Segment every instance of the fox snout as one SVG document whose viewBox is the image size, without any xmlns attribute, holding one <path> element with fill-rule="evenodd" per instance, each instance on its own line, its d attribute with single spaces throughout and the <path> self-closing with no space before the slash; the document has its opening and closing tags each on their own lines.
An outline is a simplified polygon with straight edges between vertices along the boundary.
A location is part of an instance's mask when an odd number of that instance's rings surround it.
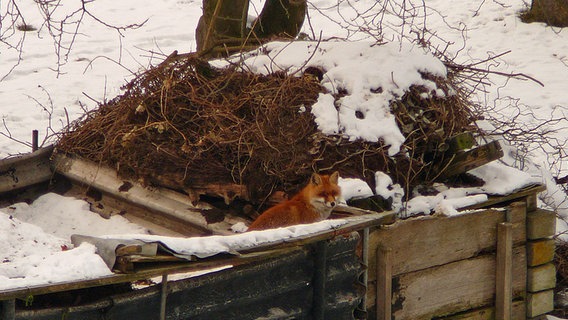
<svg viewBox="0 0 568 320">
<path fill-rule="evenodd" d="M 336 206 L 336 202 L 335 199 L 331 199 L 333 200 L 325 201 L 324 201 L 326 205 L 332 208 L 333 208 Z"/>
</svg>

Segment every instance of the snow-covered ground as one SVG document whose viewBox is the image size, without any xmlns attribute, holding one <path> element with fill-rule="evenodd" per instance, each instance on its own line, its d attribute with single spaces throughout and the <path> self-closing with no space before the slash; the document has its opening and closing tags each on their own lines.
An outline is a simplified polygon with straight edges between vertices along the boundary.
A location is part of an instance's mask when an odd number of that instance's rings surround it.
<svg viewBox="0 0 568 320">
<path fill-rule="evenodd" d="M 507 2 L 480 0 L 432 0 L 407 2 L 406 12 L 389 1 L 388 14 L 378 19 L 373 13 L 380 9 L 375 0 L 348 1 L 339 1 L 313 0 L 310 7 L 310 23 L 305 24 L 304 31 L 318 39 L 337 37 L 351 40 L 374 41 L 375 32 L 360 32 L 368 26 L 382 27 L 384 41 L 394 43 L 375 48 L 359 43 L 348 45 L 321 43 L 317 47 L 330 55 L 311 57 L 330 64 L 325 85 L 332 89 L 340 82 L 349 87 L 354 94 L 379 83 L 390 94 L 397 88 L 392 84 L 407 86 L 423 79 L 413 78 L 419 70 L 428 70 L 439 75 L 445 72 L 439 63 L 419 47 L 400 43 L 401 38 L 413 38 L 427 30 L 423 38 L 458 63 L 506 74 L 521 73 L 538 81 L 521 76 L 512 78 L 496 74 L 487 75 L 491 85 L 486 86 L 473 98 L 488 108 L 488 117 L 514 123 L 536 134 L 521 151 L 528 152 L 519 158 L 514 148 L 508 149 L 504 161 L 525 171 L 508 171 L 496 163 L 476 171 L 485 178 L 500 173 L 499 181 L 507 181 L 501 189 L 489 184 L 482 190 L 443 190 L 445 197 L 419 198 L 413 204 L 417 211 L 435 209 L 455 214 L 455 206 L 472 201 L 482 201 L 483 193 L 505 193 L 530 182 L 544 182 L 549 189 L 541 204 L 557 208 L 559 213 L 568 215 L 564 192 L 552 182 L 552 177 L 568 175 L 568 163 L 560 157 L 568 137 L 568 123 L 565 116 L 568 108 L 568 34 L 566 30 L 551 28 L 539 23 L 523 24 L 517 13 L 528 5 L 522 0 L 512 0 Z M 86 15 L 75 38 L 65 35 L 62 43 L 73 47 L 59 67 L 53 39 L 48 34 L 34 0 L 18 1 L 27 24 L 40 28 L 39 32 L 17 32 L 7 40 L 13 46 L 25 35 L 22 53 L 0 42 L 0 114 L 3 122 L 0 126 L 0 158 L 30 150 L 29 146 L 19 142 L 30 142 L 32 130 L 37 129 L 43 139 L 96 106 L 96 102 L 115 97 L 132 75 L 159 61 L 173 51 L 188 52 L 195 48 L 195 28 L 201 12 L 201 0 L 136 1 L 132 0 L 87 2 L 87 7 L 93 15 L 112 25 L 123 26 L 145 22 L 141 27 L 117 32 Z M 48 195 L 30 205 L 20 204 L 0 210 L 0 278 L 0 282 L 20 286 L 104 275 L 110 272 L 95 255 L 93 246 L 70 247 L 69 234 L 76 233 L 95 235 L 145 232 L 138 227 L 122 221 L 76 219 L 77 214 L 89 216 L 88 207 L 83 201 Z M 320 98 L 318 124 L 325 132 L 337 131 L 337 117 L 345 119 L 344 127 L 350 135 L 370 139 L 383 138 L 395 153 L 402 139 L 383 102 L 376 96 L 352 94 L 345 102 L 344 112 L 351 104 L 361 105 L 372 100 L 372 118 L 383 123 L 369 131 L 361 131 L 365 126 L 349 119 L 349 113 L 335 114 L 326 112 L 326 96 Z M 302 66 L 312 54 L 304 49 L 275 45 L 273 50 L 292 50 L 278 56 L 279 67 Z M 49 268 L 61 268 L 63 264 L 71 268 L 66 279 L 51 278 Z M 540 130 L 549 130 L 551 146 L 538 139 Z M 76 1 L 67 1 L 57 12 L 77 9 Z M 69 263 L 61 263 L 64 259 L 82 262 L 96 267 L 87 268 Z M 353 194 L 359 189 L 345 181 L 344 189 Z M 268 62 L 253 56 L 250 64 L 260 66 Z M 253 2 L 251 13 L 262 6 L 258 0 Z M 401 16 L 413 25 L 400 26 Z M 90 270 L 90 274 L 77 274 L 72 270 Z M 391 192 L 387 182 L 379 192 Z M 5 1 L 0 4 L 0 12 L 6 12 Z M 384 74 L 368 72 L 374 70 L 387 70 Z M 559 224 L 559 232 L 567 229 L 565 224 Z M 3 24 L 0 34 L 4 34 L 7 24 Z M 353 78 L 356 69 L 361 78 Z M 536 127 L 553 118 L 544 127 Z M 24 264 L 34 268 L 23 269 Z"/>
</svg>

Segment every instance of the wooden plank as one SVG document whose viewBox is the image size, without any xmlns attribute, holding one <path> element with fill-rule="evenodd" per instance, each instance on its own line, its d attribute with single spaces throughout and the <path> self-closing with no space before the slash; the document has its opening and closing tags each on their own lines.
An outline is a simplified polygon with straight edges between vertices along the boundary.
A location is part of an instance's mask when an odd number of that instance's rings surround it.
<svg viewBox="0 0 568 320">
<path fill-rule="evenodd" d="M 481 211 L 472 212 L 450 217 L 432 216 L 402 220 L 399 220 L 393 224 L 372 230 L 370 236 L 370 261 L 376 261 L 376 249 L 380 244 L 392 248 L 393 252 L 393 275 L 401 274 L 472 257 L 477 255 L 481 252 L 494 249 L 497 241 L 496 234 L 496 225 L 501 222 L 505 222 L 506 211 L 489 209 Z M 511 211 L 514 244 L 524 243 L 526 230 L 524 204 L 520 203 L 514 205 Z M 369 271 L 370 281 L 375 281 L 376 266 L 371 263 Z"/>
<path fill-rule="evenodd" d="M 429 319 L 435 316 L 439 317 L 474 308 L 482 307 L 493 303 L 495 295 L 495 274 L 496 262 L 493 255 L 483 255 L 478 257 L 401 275 L 393 279 L 399 289 L 394 291 L 393 314 L 395 319 L 410 319 L 414 320 Z M 525 291 L 526 283 L 526 257 L 524 245 L 513 249 L 513 276 L 512 291 L 514 297 L 522 297 Z"/>
<path fill-rule="evenodd" d="M 465 133 L 460 133 L 450 138 L 447 143 L 449 147 L 447 152 L 452 154 L 457 152 L 461 150 L 470 149 L 475 145 L 475 139 L 472 133 L 470 132 L 463 132 Z"/>
<path fill-rule="evenodd" d="M 535 293 L 527 293 L 527 317 L 530 318 L 536 317 L 547 313 L 554 310 L 554 290 L 548 290 Z"/>
<path fill-rule="evenodd" d="M 527 291 L 532 292 L 536 292 L 554 288 L 556 284 L 556 269 L 554 263 L 549 263 L 541 266 L 528 268 L 527 273 Z"/>
<path fill-rule="evenodd" d="M 376 308 L 377 320 L 390 320 L 392 311 L 391 309 L 392 303 L 392 249 L 382 246 L 380 246 L 377 250 L 377 270 L 376 303 Z"/>
<path fill-rule="evenodd" d="M 556 216 L 555 212 L 547 210 L 541 209 L 536 210 L 527 214 L 527 239 L 534 240 L 538 239 L 547 238 L 554 236 L 556 231 Z"/>
<path fill-rule="evenodd" d="M 503 196 L 490 196 L 488 200 L 484 202 L 462 208 L 462 210 L 471 210 L 483 208 L 488 208 L 496 206 L 502 206 L 509 203 L 513 201 L 521 201 L 527 203 L 527 208 L 530 201 L 526 201 L 528 197 L 532 197 L 542 191 L 546 190 L 546 187 L 539 185 L 532 185 Z M 531 212 L 533 209 L 531 206 Z"/>
<path fill-rule="evenodd" d="M 495 307 L 486 307 L 464 312 L 454 315 L 436 319 L 443 320 L 491 320 L 500 319 L 495 316 Z M 512 304 L 512 320 L 526 320 L 526 302 L 523 300 L 519 301 L 514 301 Z"/>
<path fill-rule="evenodd" d="M 511 319 L 512 309 L 512 248 L 513 244 L 512 237 L 512 224 L 508 222 L 498 224 L 497 229 L 497 235 L 496 268 L 496 296 L 495 307 L 496 319 L 501 319 L 506 320 Z"/>
<path fill-rule="evenodd" d="M 555 239 L 543 239 L 545 240 L 529 241 L 527 244 L 527 262 L 529 267 L 532 267 L 540 265 L 551 262 L 553 260 L 555 251 Z"/>
<path fill-rule="evenodd" d="M 51 180 L 52 174 L 50 167 L 50 163 L 49 159 L 52 153 L 54 147 L 51 145 L 37 151 L 19 156 L 0 160 L 0 193 L 8 192 Z"/>
<path fill-rule="evenodd" d="M 161 287 L 160 312 L 160 320 L 165 320 L 166 318 L 166 307 L 168 291 L 168 276 L 169 275 L 166 274 L 162 275 Z"/>
<path fill-rule="evenodd" d="M 536 193 L 529 195 L 526 197 L 527 211 L 528 212 L 532 212 L 538 209 L 538 207 L 537 194 Z"/>
<path fill-rule="evenodd" d="M 503 151 L 498 141 L 493 141 L 487 144 L 465 152 L 455 154 L 448 164 L 441 166 L 441 172 L 435 180 L 443 180 L 448 178 L 468 171 L 500 158 L 503 156 Z"/>
<path fill-rule="evenodd" d="M 202 235 L 213 234 L 233 234 L 230 230 L 230 225 L 224 221 L 209 224 L 200 209 L 193 206 L 189 200 L 185 202 L 169 197 L 162 193 L 158 192 L 158 188 L 150 190 L 134 182 L 128 181 L 129 188 L 124 190 L 125 181 L 118 178 L 115 171 L 109 168 L 96 165 L 88 161 L 69 157 L 62 154 L 56 154 L 53 158 L 52 166 L 54 171 L 63 175 L 71 180 L 95 189 L 120 200 L 147 209 L 153 214 L 161 217 L 152 220 L 159 223 L 160 219 L 174 221 L 170 224 L 184 224 L 190 226 L 196 230 L 200 230 Z"/>
</svg>

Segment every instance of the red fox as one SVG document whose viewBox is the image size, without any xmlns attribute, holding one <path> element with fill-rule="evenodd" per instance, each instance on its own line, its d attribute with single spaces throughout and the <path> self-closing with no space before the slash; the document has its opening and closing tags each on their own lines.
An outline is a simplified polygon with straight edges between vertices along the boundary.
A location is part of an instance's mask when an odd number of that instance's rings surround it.
<svg viewBox="0 0 568 320">
<path fill-rule="evenodd" d="M 281 203 L 263 212 L 249 227 L 247 231 L 256 230 L 261 230 L 289 226 L 297 224 L 304 224 L 311 223 L 327 219 L 330 215 L 332 210 L 336 205 L 341 192 L 338 182 L 339 173 L 337 171 L 329 175 L 321 175 L 314 173 L 311 177 L 308 185 L 292 198 Z"/>
</svg>

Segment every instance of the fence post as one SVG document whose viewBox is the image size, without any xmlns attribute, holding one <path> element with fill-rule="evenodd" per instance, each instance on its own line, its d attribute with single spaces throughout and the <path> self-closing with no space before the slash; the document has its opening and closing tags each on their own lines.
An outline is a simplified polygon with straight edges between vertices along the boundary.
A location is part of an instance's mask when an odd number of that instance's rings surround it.
<svg viewBox="0 0 568 320">
<path fill-rule="evenodd" d="M 160 320 L 165 320 L 166 318 L 166 304 L 168 292 L 167 293 L 168 281 L 168 275 L 163 273 L 162 277 L 161 286 L 161 291 L 160 312 Z"/>
<path fill-rule="evenodd" d="M 392 296 L 392 249 L 386 247 L 380 246 L 377 250 L 377 290 L 376 296 L 377 318 L 379 320 L 391 320 Z"/>
<path fill-rule="evenodd" d="M 496 319 L 511 319 L 512 311 L 512 223 L 507 222 L 497 224 L 497 241 L 496 264 L 496 299 L 495 303 Z"/>
</svg>

